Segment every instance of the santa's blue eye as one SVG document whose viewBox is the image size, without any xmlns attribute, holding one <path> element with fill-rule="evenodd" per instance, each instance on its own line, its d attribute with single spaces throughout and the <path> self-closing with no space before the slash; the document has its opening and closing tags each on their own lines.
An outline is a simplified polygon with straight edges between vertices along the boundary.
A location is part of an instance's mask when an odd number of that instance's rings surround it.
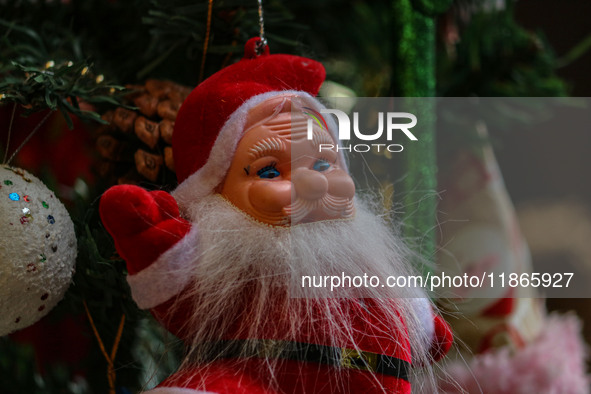
<svg viewBox="0 0 591 394">
<path fill-rule="evenodd" d="M 328 170 L 330 167 L 330 163 L 325 160 L 321 159 L 319 160 L 318 160 L 314 163 L 313 168 L 316 171 L 322 172 Z"/>
<path fill-rule="evenodd" d="M 266 179 L 271 179 L 279 176 L 280 174 L 276 167 L 276 163 L 264 167 L 257 171 L 257 175 L 261 178 Z"/>
</svg>

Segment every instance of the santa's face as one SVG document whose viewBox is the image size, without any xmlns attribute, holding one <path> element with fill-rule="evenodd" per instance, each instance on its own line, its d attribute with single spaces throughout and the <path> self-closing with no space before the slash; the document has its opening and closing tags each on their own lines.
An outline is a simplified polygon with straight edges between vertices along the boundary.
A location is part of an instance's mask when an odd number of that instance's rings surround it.
<svg viewBox="0 0 591 394">
<path fill-rule="evenodd" d="M 346 218 L 354 216 L 353 197 L 355 193 L 355 188 L 352 180 L 344 168 L 340 157 L 332 150 L 319 152 L 319 143 L 330 143 L 336 145 L 329 131 L 315 127 L 313 140 L 307 140 L 307 119 L 291 113 L 292 96 L 277 96 L 263 102 L 250 111 L 245 133 L 237 147 L 235 155 L 221 189 L 221 194 L 234 205 L 259 221 L 273 225 L 285 225 L 323 220 Z"/>
<path fill-rule="evenodd" d="M 185 263 L 191 270 L 185 274 L 193 278 L 192 286 L 183 293 L 193 305 L 193 315 L 187 319 L 197 356 L 204 343 L 212 343 L 236 334 L 237 321 L 241 321 L 239 338 L 277 338 L 282 340 L 342 346 L 347 342 L 351 348 L 358 348 L 358 328 L 349 308 L 341 308 L 340 300 L 347 298 L 372 298 L 372 311 L 379 311 L 380 321 L 389 331 L 380 331 L 381 339 L 390 336 L 391 343 L 398 343 L 402 331 L 412 334 L 411 345 L 418 355 L 428 354 L 422 348 L 429 342 L 422 336 L 427 332 L 419 327 L 414 298 L 425 296 L 421 289 L 401 287 L 342 287 L 334 291 L 329 287 L 307 287 L 302 285 L 303 277 L 322 278 L 346 274 L 351 277 L 375 276 L 379 278 L 414 275 L 409 264 L 406 249 L 382 214 L 376 215 L 365 205 L 380 206 L 375 201 L 365 204 L 363 196 L 356 198 L 357 207 L 352 203 L 356 188 L 336 152 L 318 152 L 319 143 L 336 145 L 334 138 L 320 127 L 314 130 L 314 139 L 307 140 L 307 118 L 291 108 L 298 103 L 289 96 L 279 96 L 265 101 L 250 111 L 243 136 L 238 145 L 225 179 L 218 191 L 199 199 L 187 209 L 188 217 L 198 230 L 191 261 Z M 396 308 L 392 307 L 392 300 L 396 300 Z"/>
</svg>

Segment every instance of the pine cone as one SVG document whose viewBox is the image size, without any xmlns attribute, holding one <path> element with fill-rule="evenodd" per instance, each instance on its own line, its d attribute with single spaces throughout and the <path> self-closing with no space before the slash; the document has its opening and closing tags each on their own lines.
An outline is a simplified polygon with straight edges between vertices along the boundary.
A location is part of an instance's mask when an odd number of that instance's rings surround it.
<svg viewBox="0 0 591 394">
<path fill-rule="evenodd" d="M 174 123 L 179 108 L 192 89 L 169 81 L 149 80 L 142 86 L 127 86 L 133 91 L 127 96 L 125 105 L 137 107 L 137 111 L 121 107 L 107 112 L 101 117 L 110 123 L 99 128 L 96 139 L 96 148 L 102 159 L 98 169 L 99 175 L 110 184 L 140 184 L 158 187 L 167 186 L 174 187 L 175 179 L 171 143 Z"/>
</svg>

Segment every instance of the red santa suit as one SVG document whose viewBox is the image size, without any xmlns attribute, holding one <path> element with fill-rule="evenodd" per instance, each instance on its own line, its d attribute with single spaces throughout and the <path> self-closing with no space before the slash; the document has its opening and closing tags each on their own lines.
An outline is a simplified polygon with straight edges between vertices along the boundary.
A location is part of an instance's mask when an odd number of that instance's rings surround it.
<svg viewBox="0 0 591 394">
<path fill-rule="evenodd" d="M 182 105 L 175 126 L 173 145 L 175 164 L 179 185 L 172 195 L 161 191 L 148 192 L 135 186 L 116 186 L 103 195 L 100 208 L 103 223 L 114 239 L 117 250 L 127 263 L 129 274 L 128 279 L 134 299 L 140 308 L 151 310 L 167 329 L 190 344 L 192 340 L 185 328 L 190 307 L 173 305 L 191 281 L 182 265 L 196 261 L 189 256 L 198 242 L 200 226 L 184 219 L 180 211 L 196 200 L 212 193 L 222 183 L 237 145 L 242 137 L 248 111 L 270 97 L 288 91 L 309 97 L 315 96 L 324 78 L 324 70 L 321 64 L 309 59 L 287 55 L 255 54 L 256 38 L 247 43 L 243 60 L 216 73 L 197 87 Z M 409 373 L 412 363 L 412 350 L 404 327 L 386 338 L 379 333 L 391 330 L 371 299 L 332 300 L 350 317 L 354 338 L 337 344 L 322 328 L 323 301 L 318 301 L 318 312 L 287 317 L 301 321 L 303 328 L 296 338 L 284 336 L 289 330 L 280 326 L 286 319 L 281 310 L 267 318 L 260 338 L 245 338 L 245 328 L 252 324 L 248 293 L 245 288 L 241 311 L 231 329 L 226 331 L 215 360 L 177 372 L 152 390 L 152 394 L 205 392 L 222 393 L 380 393 L 386 392 L 410 393 Z M 447 326 L 440 318 L 433 315 L 428 301 L 418 299 L 415 303 L 428 337 L 432 338 L 432 353 L 436 359 L 446 352 L 451 344 L 451 335 Z M 232 350 L 244 340 L 257 340 L 252 354 L 240 354 Z M 265 366 L 269 358 L 280 358 L 272 378 Z M 282 351 L 276 351 L 278 342 Z"/>
</svg>

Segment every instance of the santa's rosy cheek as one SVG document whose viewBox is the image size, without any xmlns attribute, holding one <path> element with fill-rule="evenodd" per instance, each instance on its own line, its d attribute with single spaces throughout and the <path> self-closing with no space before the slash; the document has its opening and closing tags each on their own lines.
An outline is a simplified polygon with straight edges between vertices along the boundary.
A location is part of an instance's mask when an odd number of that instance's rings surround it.
<svg viewBox="0 0 591 394">
<path fill-rule="evenodd" d="M 292 186 L 290 181 L 258 181 L 253 183 L 249 189 L 248 195 L 251 205 L 258 210 L 264 212 L 279 212 L 291 203 L 291 190 Z"/>
<path fill-rule="evenodd" d="M 339 169 L 333 171 L 327 175 L 328 183 L 328 193 L 334 196 L 352 199 L 355 194 L 355 187 L 354 183 L 352 179 L 344 170 Z"/>
</svg>

